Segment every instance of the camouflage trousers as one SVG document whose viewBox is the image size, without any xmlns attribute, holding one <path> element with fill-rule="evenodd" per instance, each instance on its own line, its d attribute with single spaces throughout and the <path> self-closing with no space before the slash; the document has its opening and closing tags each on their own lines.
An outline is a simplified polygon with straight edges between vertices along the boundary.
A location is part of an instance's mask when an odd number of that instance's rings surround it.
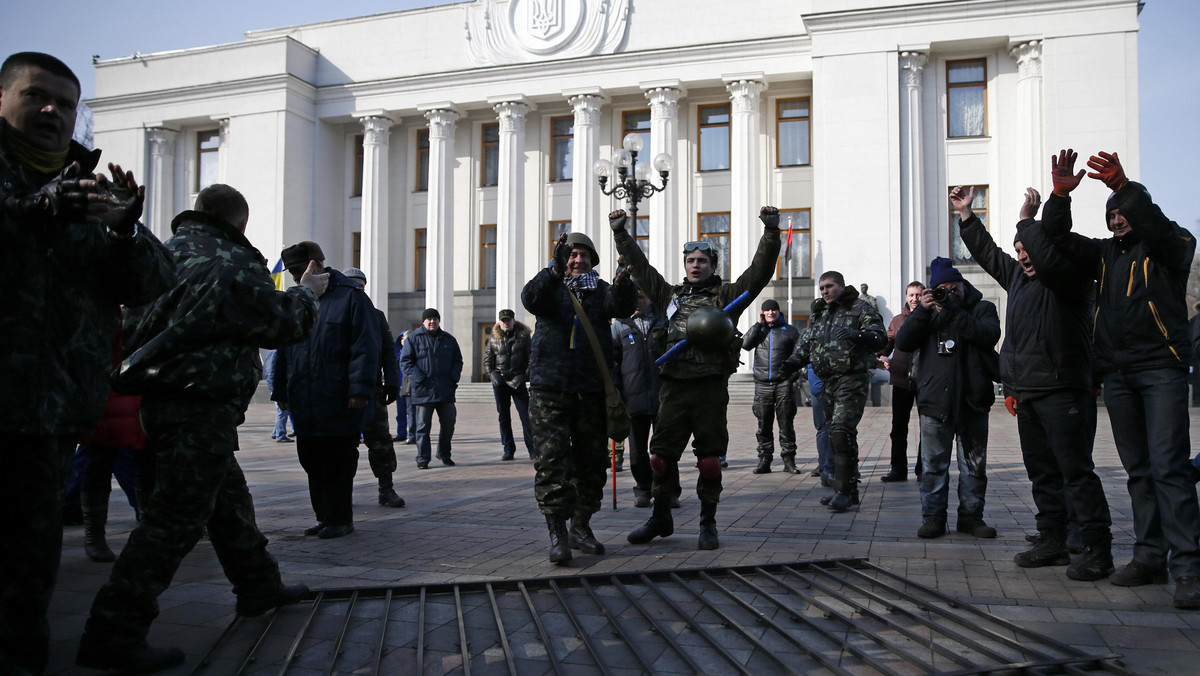
<svg viewBox="0 0 1200 676">
<path fill-rule="evenodd" d="M 368 459 L 373 475 L 378 479 L 379 489 L 382 492 L 393 488 L 393 474 L 397 467 L 397 458 L 391 433 L 389 427 L 389 418 L 387 406 L 384 402 L 383 393 L 377 392 L 375 402 L 375 415 L 365 426 L 362 434 L 363 440 L 368 450 Z"/>
<path fill-rule="evenodd" d="M 551 390 L 531 390 L 529 413 L 536 453 L 534 491 L 541 513 L 570 519 L 577 511 L 592 514 L 600 509 L 609 460 L 604 396 L 600 393 L 582 394 Z"/>
<path fill-rule="evenodd" d="M 690 438 L 693 452 L 697 459 L 726 455 L 728 445 L 727 413 L 729 397 L 727 376 L 713 376 L 704 378 L 684 379 L 663 378 L 660 393 L 660 406 L 649 447 L 650 455 L 666 462 L 666 472 L 662 474 L 654 473 L 652 492 L 655 504 L 668 500 L 681 494 L 678 465 Z M 697 477 L 696 491 L 701 502 L 719 502 L 723 482 L 719 473 L 714 477 Z"/>
<path fill-rule="evenodd" d="M 18 436 L 6 436 L 0 446 L 0 507 L 4 516 L 7 541 L 12 550 L 0 558 L 0 673 L 18 672 L 18 667 L 33 673 L 42 673 L 48 660 L 49 630 L 46 614 L 53 593 L 60 561 L 63 532 L 62 519 L 62 496 L 65 489 L 76 439 L 75 435 L 55 436 Z"/>
<path fill-rule="evenodd" d="M 857 486 L 858 476 L 859 445 L 857 439 L 857 426 L 863 415 L 870 388 L 870 375 L 865 373 L 850 375 L 835 375 L 824 379 L 822 392 L 818 395 L 821 399 L 828 431 L 830 449 L 833 453 L 834 475 L 834 490 L 839 491 L 853 490 Z"/>
<path fill-rule="evenodd" d="M 207 524 L 210 541 L 236 596 L 277 596 L 282 586 L 277 562 L 266 550 L 267 540 L 256 526 L 252 499 L 242 471 L 232 453 L 237 447 L 237 426 L 244 420 L 243 411 L 223 405 L 143 400 L 141 414 L 148 445 L 156 451 L 156 482 L 142 521 L 133 531 L 112 570 L 109 581 L 99 590 L 86 625 L 82 643 L 97 643 L 112 651 L 141 643 L 158 613 L 157 598 L 169 585 L 184 556 L 195 546 Z"/>
</svg>

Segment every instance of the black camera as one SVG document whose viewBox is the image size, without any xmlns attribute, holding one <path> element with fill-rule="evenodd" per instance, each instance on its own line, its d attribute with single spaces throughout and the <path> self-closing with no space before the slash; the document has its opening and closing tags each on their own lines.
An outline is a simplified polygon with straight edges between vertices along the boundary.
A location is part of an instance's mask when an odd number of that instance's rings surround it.
<svg viewBox="0 0 1200 676">
<path fill-rule="evenodd" d="M 950 288 L 939 286 L 933 288 L 931 292 L 933 301 L 940 304 L 945 304 L 951 297 L 953 292 Z"/>
<path fill-rule="evenodd" d="M 953 355 L 956 347 L 956 343 L 953 339 L 939 340 L 937 346 L 939 355 Z"/>
</svg>

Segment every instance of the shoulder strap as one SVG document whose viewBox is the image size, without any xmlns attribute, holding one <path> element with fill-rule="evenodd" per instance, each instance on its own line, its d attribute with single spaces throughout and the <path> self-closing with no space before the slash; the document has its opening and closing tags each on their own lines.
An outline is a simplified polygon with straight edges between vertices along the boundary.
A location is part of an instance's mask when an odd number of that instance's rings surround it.
<svg viewBox="0 0 1200 676">
<path fill-rule="evenodd" d="M 572 302 L 573 306 L 591 346 L 601 377 L 606 395 L 613 393 L 615 389 L 598 340 L 590 321 L 576 295 L 571 289 L 567 288 L 567 292 Z"/>
</svg>

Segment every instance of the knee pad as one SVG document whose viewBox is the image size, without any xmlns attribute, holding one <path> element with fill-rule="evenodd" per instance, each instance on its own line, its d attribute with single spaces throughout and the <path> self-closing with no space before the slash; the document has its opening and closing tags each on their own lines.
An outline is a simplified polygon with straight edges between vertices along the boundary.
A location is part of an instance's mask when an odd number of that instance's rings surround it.
<svg viewBox="0 0 1200 676">
<path fill-rule="evenodd" d="M 670 468 L 670 463 L 662 457 L 656 454 L 652 454 L 650 457 L 650 464 L 653 474 L 657 476 L 666 476 Z"/>
<path fill-rule="evenodd" d="M 711 456 L 700 459 L 697 464 L 701 478 L 710 479 L 721 477 L 721 469 L 720 458 L 716 456 Z"/>
</svg>

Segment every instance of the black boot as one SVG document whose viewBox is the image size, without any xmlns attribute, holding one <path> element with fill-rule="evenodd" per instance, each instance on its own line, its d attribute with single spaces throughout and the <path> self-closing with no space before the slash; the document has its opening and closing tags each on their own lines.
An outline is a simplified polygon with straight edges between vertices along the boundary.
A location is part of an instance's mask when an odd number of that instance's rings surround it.
<svg viewBox="0 0 1200 676">
<path fill-rule="evenodd" d="M 770 457 L 762 457 L 753 471 L 754 474 L 763 474 L 772 472 L 771 465 L 772 461 Z"/>
<path fill-rule="evenodd" d="M 568 542 L 571 549 L 578 549 L 586 554 L 601 555 L 605 553 L 605 547 L 595 537 L 590 527 L 590 518 L 592 514 L 586 511 L 577 511 L 572 520 L 569 531 Z"/>
<path fill-rule="evenodd" d="M 1029 568 L 1064 565 L 1069 564 L 1069 556 L 1066 546 L 1066 532 L 1059 530 L 1040 532 L 1040 538 L 1035 542 L 1033 547 L 1014 556 L 1014 561 L 1018 566 Z"/>
<path fill-rule="evenodd" d="M 1082 544 L 1082 553 L 1068 567 L 1066 573 L 1068 577 L 1075 580 L 1090 581 L 1102 579 L 1114 573 L 1114 566 L 1111 551 L 1112 534 L 1107 534 L 1097 538 L 1089 538 Z"/>
<path fill-rule="evenodd" d="M 838 513 L 845 512 L 852 506 L 859 504 L 859 495 L 856 482 L 851 489 L 835 491 L 828 504 L 829 509 L 833 512 Z"/>
<path fill-rule="evenodd" d="M 656 537 L 667 537 L 673 534 L 673 519 L 670 512 L 670 498 L 655 497 L 652 515 L 645 524 L 632 531 L 627 537 L 627 541 L 633 544 L 646 544 Z"/>
<path fill-rule="evenodd" d="M 111 562 L 115 560 L 115 555 L 106 542 L 105 531 L 108 509 L 108 494 L 104 493 L 86 492 L 81 491 L 80 502 L 85 532 L 85 551 L 90 560 L 98 562 Z"/>
<path fill-rule="evenodd" d="M 700 529 L 698 543 L 699 550 L 713 550 L 719 548 L 719 542 L 716 527 L 715 515 L 717 507 L 717 502 L 701 502 L 701 510 Z"/>
<path fill-rule="evenodd" d="M 546 515 L 546 520 L 550 536 L 551 545 L 549 555 L 550 563 L 563 564 L 570 561 L 572 557 L 569 545 L 569 537 L 567 531 L 566 520 L 553 515 Z"/>
<path fill-rule="evenodd" d="M 786 474 L 797 474 L 801 472 L 795 466 L 794 456 L 783 457 L 783 464 L 782 471 Z"/>
<path fill-rule="evenodd" d="M 404 500 L 390 486 L 385 489 L 381 486 L 379 492 L 378 503 L 382 506 L 397 508 L 403 508 L 406 504 Z"/>
</svg>

